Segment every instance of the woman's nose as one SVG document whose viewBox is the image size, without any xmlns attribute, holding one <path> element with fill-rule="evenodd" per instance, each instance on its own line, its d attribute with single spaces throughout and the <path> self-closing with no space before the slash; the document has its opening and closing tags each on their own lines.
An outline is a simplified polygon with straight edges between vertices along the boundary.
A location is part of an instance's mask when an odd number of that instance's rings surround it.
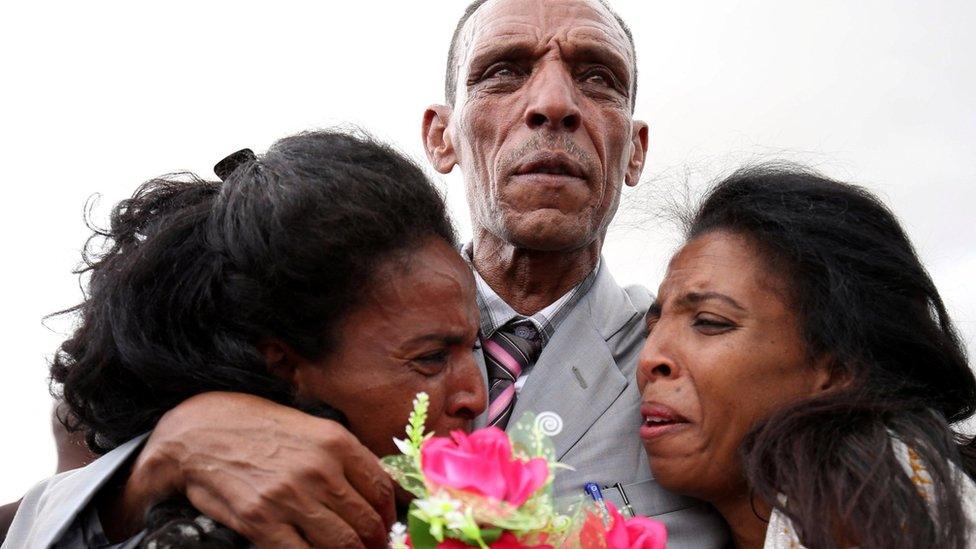
<svg viewBox="0 0 976 549">
<path fill-rule="evenodd" d="M 473 419 L 480 415 L 487 407 L 487 392 L 481 371 L 475 359 L 475 352 L 462 352 L 453 370 L 451 381 L 452 386 L 447 409 L 449 415 L 466 419 Z"/>
<path fill-rule="evenodd" d="M 638 378 L 640 389 L 650 382 L 667 380 L 676 378 L 680 376 L 680 370 L 677 364 L 665 343 L 667 338 L 655 328 L 646 340 L 638 359 Z"/>
</svg>

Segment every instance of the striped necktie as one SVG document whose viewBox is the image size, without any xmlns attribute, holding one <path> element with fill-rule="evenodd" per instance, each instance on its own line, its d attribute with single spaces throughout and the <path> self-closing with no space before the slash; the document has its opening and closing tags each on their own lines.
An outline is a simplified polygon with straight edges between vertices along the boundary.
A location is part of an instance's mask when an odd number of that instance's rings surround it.
<svg viewBox="0 0 976 549">
<path fill-rule="evenodd" d="M 538 332 L 533 324 L 525 318 L 511 322 L 501 327 L 489 338 L 482 340 L 488 376 L 489 396 L 488 425 L 505 429 L 514 408 L 516 399 L 516 390 L 515 383 L 521 374 L 533 365 L 541 350 L 541 342 Z"/>
</svg>

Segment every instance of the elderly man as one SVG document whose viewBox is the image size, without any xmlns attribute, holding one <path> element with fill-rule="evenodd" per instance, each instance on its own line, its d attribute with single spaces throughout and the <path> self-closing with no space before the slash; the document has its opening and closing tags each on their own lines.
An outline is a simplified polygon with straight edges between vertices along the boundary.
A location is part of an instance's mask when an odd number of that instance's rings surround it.
<svg viewBox="0 0 976 549">
<path fill-rule="evenodd" d="M 639 396 L 633 384 L 637 354 L 645 334 L 640 325 L 651 298 L 644 288 L 621 289 L 601 264 L 600 255 L 607 228 L 617 208 L 622 184 L 635 185 L 643 168 L 648 138 L 648 126 L 632 117 L 636 87 L 635 53 L 629 29 L 606 5 L 595 1 L 498 0 L 471 4 L 458 26 L 452 44 L 445 92 L 449 104 L 430 107 L 424 116 L 423 137 L 430 162 L 443 174 L 459 165 L 464 177 L 474 233 L 473 243 L 463 250 L 475 267 L 491 402 L 486 420 L 499 425 L 529 409 L 552 423 L 557 456 L 575 469 L 556 476 L 556 495 L 577 494 L 588 481 L 605 485 L 604 495 L 621 505 L 626 497 L 637 513 L 662 518 L 669 526 L 671 546 L 705 547 L 721 544 L 721 531 L 705 508 L 688 499 L 665 493 L 652 479 L 636 431 L 640 423 Z M 506 352 L 513 343 L 523 352 Z M 511 373 L 512 357 L 520 359 Z"/>
<path fill-rule="evenodd" d="M 617 208 L 622 184 L 636 185 L 644 164 L 648 135 L 647 125 L 632 118 L 637 73 L 632 38 L 622 20 L 598 0 L 480 0 L 467 8 L 452 39 L 446 81 L 447 104 L 428 107 L 423 119 L 423 141 L 431 163 L 444 174 L 459 166 L 464 176 L 474 230 L 473 242 L 463 250 L 477 275 L 490 408 L 480 422 L 503 426 L 526 410 L 535 411 L 552 436 L 560 459 L 575 469 L 556 476 L 556 497 L 578 496 L 587 482 L 601 484 L 605 496 L 623 506 L 625 498 L 636 513 L 658 517 L 668 525 L 672 547 L 719 547 L 727 541 L 724 527 L 710 508 L 694 500 L 667 493 L 654 482 L 637 434 L 641 420 L 634 368 L 644 334 L 642 318 L 651 300 L 645 288 L 620 289 L 599 259 L 607 228 Z M 244 395 L 206 394 L 187 401 L 164 417 L 139 453 L 126 481 L 102 491 L 99 517 L 108 536 L 121 538 L 139 528 L 144 509 L 165 494 L 183 491 L 200 510 L 266 546 L 380 546 L 394 514 L 391 486 L 371 456 L 339 425 Z M 91 494 L 140 450 L 135 444 L 120 448 L 71 479 L 75 492 Z M 74 517 L 90 498 L 78 497 L 62 506 L 62 516 L 38 522 L 48 533 L 31 541 L 55 541 L 81 522 Z M 252 456 L 246 449 L 257 438 L 278 451 Z"/>
</svg>

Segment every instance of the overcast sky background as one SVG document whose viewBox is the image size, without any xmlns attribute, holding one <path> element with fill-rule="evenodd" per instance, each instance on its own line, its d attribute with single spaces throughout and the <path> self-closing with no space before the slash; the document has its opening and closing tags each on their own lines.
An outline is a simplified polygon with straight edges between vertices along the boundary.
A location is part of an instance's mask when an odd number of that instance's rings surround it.
<svg viewBox="0 0 976 549">
<path fill-rule="evenodd" d="M 465 4 L 458 0 L 421 2 L 164 2 L 17 2 L 0 7 L 0 146 L 4 170 L 0 223 L 4 262 L 0 280 L 3 308 L 0 324 L 8 349 L 0 383 L 3 450 L 0 457 L 0 503 L 13 500 L 56 468 L 46 383 L 48 358 L 71 327 L 67 319 L 42 322 L 43 316 L 76 303 L 82 297 L 73 270 L 87 234 L 82 214 L 87 197 L 101 192 L 94 219 L 103 221 L 110 206 L 151 176 L 186 168 L 212 178 L 212 164 L 245 145 L 261 152 L 275 139 L 300 130 L 351 122 L 368 129 L 425 164 L 418 132 L 424 106 L 442 100 L 444 62 L 452 29 Z M 625 196 L 622 214 L 606 245 L 606 261 L 619 282 L 657 287 L 678 235 L 661 207 L 748 161 L 786 159 L 808 163 L 836 178 L 861 183 L 878 193 L 900 216 L 943 295 L 971 352 L 976 348 L 976 227 L 972 212 L 976 199 L 976 69 L 974 65 L 976 4 L 970 0 L 869 0 L 664 2 L 656 0 L 616 0 L 613 4 L 634 29 L 640 73 L 636 115 L 650 123 L 650 149 L 643 183 Z M 462 235 L 471 234 L 459 174 L 436 178 L 443 184 Z"/>
</svg>

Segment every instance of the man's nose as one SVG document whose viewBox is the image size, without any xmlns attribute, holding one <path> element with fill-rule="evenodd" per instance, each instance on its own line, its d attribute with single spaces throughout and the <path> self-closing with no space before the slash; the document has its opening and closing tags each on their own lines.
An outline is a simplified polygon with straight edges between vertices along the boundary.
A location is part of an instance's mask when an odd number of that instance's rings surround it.
<svg viewBox="0 0 976 549">
<path fill-rule="evenodd" d="M 467 419 L 473 419 L 482 414 L 487 407 L 487 392 L 481 371 L 476 362 L 474 352 L 470 352 L 461 357 L 453 369 L 451 381 L 452 386 L 447 408 L 447 413 L 452 416 Z"/>
<path fill-rule="evenodd" d="M 573 132 L 579 128 L 582 121 L 577 99 L 577 92 L 573 78 L 566 67 L 556 61 L 542 67 L 531 77 L 527 91 L 529 97 L 524 116 L 525 123 L 532 129 L 548 129 L 552 131 L 564 131 Z"/>
</svg>

